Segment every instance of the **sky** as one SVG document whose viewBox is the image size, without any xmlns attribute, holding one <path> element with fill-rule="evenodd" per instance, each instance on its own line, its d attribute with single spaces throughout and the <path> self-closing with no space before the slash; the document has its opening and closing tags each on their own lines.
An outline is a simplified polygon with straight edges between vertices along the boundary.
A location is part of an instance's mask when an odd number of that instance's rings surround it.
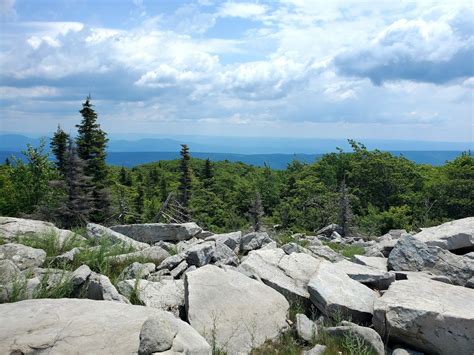
<svg viewBox="0 0 474 355">
<path fill-rule="evenodd" d="M 462 142 L 473 142 L 474 108 L 474 10 L 472 1 L 333 0 L 229 1 L 202 0 L 189 2 L 178 0 L 0 0 L 0 131 L 32 135 L 51 134 L 59 124 L 71 133 L 80 119 L 79 111 L 84 98 L 90 94 L 102 127 L 112 136 L 135 137 L 186 135 L 264 137 L 385 139 Z"/>
</svg>

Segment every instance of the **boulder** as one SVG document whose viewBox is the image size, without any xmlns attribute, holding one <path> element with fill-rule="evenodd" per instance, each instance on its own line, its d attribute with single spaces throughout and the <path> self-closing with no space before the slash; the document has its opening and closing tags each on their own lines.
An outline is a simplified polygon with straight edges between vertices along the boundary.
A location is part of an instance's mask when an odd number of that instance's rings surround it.
<svg viewBox="0 0 474 355">
<path fill-rule="evenodd" d="M 462 257 L 436 246 L 430 246 L 420 241 L 416 238 L 411 236 L 407 236 L 400 239 L 396 246 L 389 255 L 388 262 L 388 269 L 398 271 L 427 271 L 437 275 L 447 276 L 454 284 L 464 286 L 474 273 L 474 260 Z"/>
<path fill-rule="evenodd" d="M 81 249 L 77 247 L 74 248 L 62 254 L 55 257 L 54 260 L 55 263 L 69 263 L 74 261 L 75 256 L 81 253 Z"/>
<path fill-rule="evenodd" d="M 194 265 L 200 267 L 210 263 L 214 256 L 215 250 L 215 242 L 211 241 L 206 241 L 201 243 L 200 243 L 193 246 L 186 251 L 186 260 L 189 265 Z"/>
<path fill-rule="evenodd" d="M 373 329 L 366 327 L 359 326 L 354 324 L 350 324 L 352 325 L 347 325 L 332 327 L 325 328 L 325 331 L 329 336 L 342 338 L 351 337 L 358 337 L 365 346 L 370 354 L 385 355 L 384 345 L 382 340 L 379 334 Z"/>
<path fill-rule="evenodd" d="M 243 236 L 241 239 L 240 248 L 240 252 L 244 254 L 248 253 L 249 251 L 262 248 L 266 244 L 270 243 L 273 241 L 266 232 L 253 232 Z"/>
<path fill-rule="evenodd" d="M 386 235 L 381 237 L 377 243 L 367 249 L 365 254 L 366 256 L 379 257 L 388 257 L 388 256 L 397 243 L 399 239 L 393 239 L 390 235 Z"/>
<path fill-rule="evenodd" d="M 140 355 L 148 355 L 161 353 L 165 354 L 178 354 L 203 355 L 207 355 L 211 354 L 211 348 L 207 342 L 190 326 L 186 323 L 172 319 L 168 313 L 161 314 L 152 316 L 145 321 L 140 332 L 140 343 L 138 353 Z"/>
<path fill-rule="evenodd" d="M 329 317 L 334 317 L 338 316 L 349 317 L 353 320 L 360 323 L 367 323 L 371 321 L 373 310 L 373 304 L 377 297 L 377 294 L 369 288 L 352 279 L 345 273 L 336 266 L 326 261 L 322 261 L 314 274 L 308 284 L 308 289 L 312 303 L 325 315 Z"/>
<path fill-rule="evenodd" d="M 184 285 L 183 280 L 162 280 L 158 282 L 153 282 L 145 280 L 126 280 L 120 282 L 117 286 L 121 294 L 130 299 L 135 292 L 135 297 L 145 306 L 159 309 L 173 313 L 177 318 L 184 307 Z"/>
<path fill-rule="evenodd" d="M 344 233 L 344 229 L 340 226 L 336 224 L 331 224 L 321 229 L 316 232 L 317 235 L 322 235 L 326 237 L 330 237 L 333 232 L 337 232 L 339 235 L 343 235 Z"/>
<path fill-rule="evenodd" d="M 99 240 L 103 238 L 107 238 L 113 241 L 113 242 L 122 243 L 126 245 L 130 246 L 138 250 L 142 250 L 150 247 L 150 245 L 146 243 L 142 243 L 126 236 L 111 229 L 97 224 L 92 223 L 88 223 L 86 228 L 87 230 L 87 234 L 88 238 L 94 240 L 98 239 Z"/>
<path fill-rule="evenodd" d="M 375 268 L 368 266 L 358 264 L 345 260 L 332 264 L 347 274 L 350 278 L 363 284 L 373 289 L 381 290 L 385 290 L 389 287 L 391 283 L 395 281 L 395 273 L 391 272 L 385 272 Z"/>
<path fill-rule="evenodd" d="M 72 274 L 71 276 L 71 280 L 74 286 L 77 287 L 82 285 L 87 281 L 89 277 L 92 273 L 91 269 L 86 265 L 82 265 L 76 269 Z"/>
<path fill-rule="evenodd" d="M 415 281 L 407 280 L 394 282 L 381 298 L 377 299 L 374 305 L 374 312 L 373 323 L 376 330 L 385 340 L 387 336 L 392 343 L 401 343 L 430 354 L 470 354 L 474 348 L 474 290 L 466 288 L 433 281 L 419 279 Z"/>
<path fill-rule="evenodd" d="M 238 267 L 238 270 L 248 276 L 261 281 L 285 296 L 290 303 L 296 303 L 302 306 L 306 309 L 310 306 L 309 296 L 307 285 L 312 276 L 316 272 L 321 261 L 307 254 L 301 253 L 293 253 L 288 255 L 281 249 L 276 249 L 251 251 Z"/>
<path fill-rule="evenodd" d="M 427 228 L 422 228 L 422 231 L 414 235 L 416 239 L 431 246 L 435 246 L 452 251 L 465 252 L 474 251 L 474 217 L 468 217 L 462 219 L 456 220 L 442 224 L 438 226 Z"/>
<path fill-rule="evenodd" d="M 212 262 L 216 265 L 230 265 L 237 266 L 239 263 L 239 259 L 238 257 L 232 249 L 227 246 L 227 245 L 220 242 L 216 242 L 215 247 L 214 253 L 212 257 Z"/>
<path fill-rule="evenodd" d="M 297 314 L 296 317 L 296 330 L 299 337 L 300 338 L 307 342 L 312 342 L 316 338 L 318 334 L 318 330 L 316 324 L 312 321 L 304 314 Z"/>
<path fill-rule="evenodd" d="M 24 270 L 30 268 L 37 267 L 41 266 L 44 262 L 46 258 L 46 252 L 41 249 L 32 248 L 21 244 L 8 243 L 6 244 L 0 245 L 0 260 L 9 260 L 13 262 L 20 270 Z"/>
<path fill-rule="evenodd" d="M 0 304 L 0 354 L 29 354 L 38 353 L 61 354 L 133 354 L 139 352 L 140 342 L 140 335 L 144 322 L 151 317 L 157 317 L 162 320 L 159 324 L 166 329 L 178 329 L 168 350 L 172 353 L 209 354 L 210 348 L 205 341 L 191 326 L 168 313 L 156 309 L 113 302 L 103 302 L 81 299 L 36 299 L 7 304 Z"/>
<path fill-rule="evenodd" d="M 289 308 L 289 304 L 283 296 L 271 288 L 236 271 L 217 267 L 213 265 L 207 265 L 196 270 L 185 274 L 185 302 L 189 323 L 195 329 L 210 342 L 215 343 L 218 348 L 230 354 L 248 354 L 252 348 L 260 346 L 267 340 L 274 340 L 284 331 L 288 328 L 286 318 Z"/>
<path fill-rule="evenodd" d="M 181 263 L 185 258 L 185 253 L 180 253 L 182 254 L 178 254 L 172 255 L 168 257 L 160 263 L 156 270 L 159 270 L 166 269 L 171 270 Z"/>
<path fill-rule="evenodd" d="M 19 278 L 23 278 L 20 270 L 14 262 L 10 260 L 0 260 L 0 285 L 4 285 L 11 282 L 17 281 Z"/>
<path fill-rule="evenodd" d="M 131 259 L 139 259 L 154 263 L 155 265 L 159 265 L 163 261 L 170 256 L 167 251 L 158 246 L 153 246 L 142 250 L 130 253 L 113 256 L 108 257 L 109 260 L 120 263 L 120 262 L 124 262 Z"/>
<path fill-rule="evenodd" d="M 424 355 L 423 353 L 413 350 L 405 348 L 398 346 L 396 346 L 392 352 L 391 355 Z"/>
<path fill-rule="evenodd" d="M 155 271 L 155 264 L 151 263 L 144 263 L 134 262 L 123 270 L 119 277 L 120 280 L 133 280 L 137 278 L 146 279 L 151 273 Z"/>
<path fill-rule="evenodd" d="M 51 234 L 57 236 L 59 241 L 62 245 L 71 238 L 77 241 L 81 240 L 85 240 L 83 237 L 71 231 L 57 228 L 52 223 L 36 220 L 8 217 L 0 217 L 0 237 L 9 241 L 13 241 L 16 236 L 31 236 L 40 237 Z"/>
<path fill-rule="evenodd" d="M 309 350 L 306 350 L 302 352 L 302 355 L 322 355 L 326 353 L 326 351 L 327 347 L 324 345 L 318 344 Z"/>
<path fill-rule="evenodd" d="M 358 264 L 372 267 L 382 271 L 387 271 L 387 263 L 388 259 L 387 258 L 379 257 L 375 257 L 359 255 L 354 255 L 352 259 L 353 262 Z"/>
<path fill-rule="evenodd" d="M 171 271 L 171 276 L 175 279 L 176 279 L 182 276 L 184 273 L 189 267 L 188 263 L 184 260 L 182 262 L 173 269 Z"/>
<path fill-rule="evenodd" d="M 306 249 L 311 253 L 311 255 L 315 257 L 315 258 L 327 260 L 333 262 L 335 262 L 340 261 L 345 259 L 342 255 L 331 249 L 330 247 L 326 246 L 309 245 Z"/>
<path fill-rule="evenodd" d="M 83 286 L 88 288 L 86 290 L 84 293 L 87 298 L 93 300 L 102 300 L 109 301 L 124 302 L 124 300 L 113 285 L 108 277 L 104 275 L 99 274 L 92 272 L 88 278 L 87 283 Z"/>
<path fill-rule="evenodd" d="M 234 232 L 222 234 L 218 234 L 214 235 L 208 239 L 216 241 L 216 243 L 220 243 L 224 244 L 237 254 L 238 254 L 240 250 L 240 246 L 242 235 L 241 231 Z"/>
<path fill-rule="evenodd" d="M 162 241 L 169 241 L 176 242 L 190 239 L 198 235 L 203 229 L 193 222 L 178 224 L 173 223 L 171 224 L 155 223 L 141 224 L 119 225 L 111 227 L 111 229 L 127 236 L 137 241 L 152 244 Z"/>
</svg>

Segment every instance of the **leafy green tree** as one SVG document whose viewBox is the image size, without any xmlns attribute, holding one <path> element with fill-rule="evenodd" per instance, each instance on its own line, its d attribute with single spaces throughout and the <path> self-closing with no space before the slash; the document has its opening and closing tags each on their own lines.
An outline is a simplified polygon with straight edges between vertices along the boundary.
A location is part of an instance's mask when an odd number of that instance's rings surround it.
<svg viewBox="0 0 474 355">
<path fill-rule="evenodd" d="M 66 157 L 68 151 L 68 147 L 70 142 L 70 136 L 65 131 L 61 129 L 59 124 L 57 130 L 54 134 L 51 140 L 50 145 L 52 151 L 56 159 L 56 166 L 60 173 L 64 175 L 67 173 L 65 165 Z"/>
<path fill-rule="evenodd" d="M 191 159 L 188 146 L 185 144 L 181 144 L 182 148 L 180 152 L 181 157 L 180 164 L 180 184 L 178 189 L 179 191 L 179 199 L 181 203 L 184 207 L 188 207 L 189 203 L 189 200 L 191 196 L 191 187 L 192 175 L 190 165 L 190 159 Z"/>
</svg>

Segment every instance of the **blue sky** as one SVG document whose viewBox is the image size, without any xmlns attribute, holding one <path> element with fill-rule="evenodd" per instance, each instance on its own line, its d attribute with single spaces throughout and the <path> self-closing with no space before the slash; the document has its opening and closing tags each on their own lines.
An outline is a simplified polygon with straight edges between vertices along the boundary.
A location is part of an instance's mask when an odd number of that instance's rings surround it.
<svg viewBox="0 0 474 355">
<path fill-rule="evenodd" d="M 294 0 L 241 2 L 204 0 L 191 2 L 164 0 L 75 0 L 61 1 L 39 0 L 0 0 L 1 23 L 0 60 L 0 131 L 37 135 L 53 132 L 58 123 L 72 132 L 80 117 L 78 113 L 82 99 L 90 93 L 103 126 L 111 135 L 153 136 L 192 135 L 354 138 L 448 141 L 473 141 L 474 107 L 474 12 L 472 1 L 316 1 Z"/>
</svg>

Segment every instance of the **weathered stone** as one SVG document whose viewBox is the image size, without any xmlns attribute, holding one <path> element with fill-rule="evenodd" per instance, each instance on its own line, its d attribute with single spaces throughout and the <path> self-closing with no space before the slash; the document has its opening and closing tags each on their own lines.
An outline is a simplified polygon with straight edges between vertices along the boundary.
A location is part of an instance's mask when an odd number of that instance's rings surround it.
<svg viewBox="0 0 474 355">
<path fill-rule="evenodd" d="M 288 255 L 281 249 L 275 249 L 271 250 L 259 250 L 251 251 L 238 268 L 239 271 L 250 277 L 254 278 L 263 282 L 285 296 L 290 303 L 296 302 L 306 308 L 310 306 L 308 289 L 307 291 L 307 285 L 312 276 L 316 272 L 321 261 L 316 259 L 309 255 L 302 253 L 293 253 Z"/>
<path fill-rule="evenodd" d="M 234 232 L 222 234 L 218 234 L 214 235 L 211 237 L 216 243 L 220 243 L 224 244 L 237 254 L 239 253 L 242 234 L 240 231 L 236 231 L 238 232 Z"/>
<path fill-rule="evenodd" d="M 71 280 L 74 286 L 79 286 L 85 283 L 88 279 L 92 272 L 90 268 L 86 265 L 82 265 L 79 267 L 72 273 Z"/>
<path fill-rule="evenodd" d="M 446 276 L 450 278 L 454 284 L 464 286 L 469 279 L 474 275 L 474 261 L 452 253 L 446 250 L 436 246 L 429 246 L 412 236 L 408 236 L 400 239 L 396 246 L 389 255 L 388 262 L 388 269 L 398 271 L 427 271 L 437 275 Z"/>
<path fill-rule="evenodd" d="M 394 239 L 389 235 L 385 235 L 387 236 L 382 236 L 376 244 L 371 247 L 369 247 L 366 251 L 365 255 L 367 256 L 378 257 L 387 257 L 398 242 L 398 239 Z"/>
<path fill-rule="evenodd" d="M 386 258 L 378 257 L 374 257 L 358 255 L 354 255 L 352 259 L 352 261 L 358 264 L 373 267 L 379 270 L 383 271 L 387 271 L 387 263 L 388 259 Z"/>
<path fill-rule="evenodd" d="M 383 296 L 375 301 L 373 324 L 378 333 L 384 338 L 389 337 L 390 342 L 406 344 L 427 353 L 440 354 L 470 354 L 474 348 L 474 290 L 466 288 L 433 281 L 419 279 L 415 281 L 406 280 L 393 283 Z"/>
<path fill-rule="evenodd" d="M 321 355 L 325 354 L 327 348 L 325 345 L 317 344 L 312 349 L 303 351 L 302 355 Z"/>
<path fill-rule="evenodd" d="M 182 353 L 201 355 L 210 354 L 210 348 L 205 341 L 192 327 L 168 313 L 147 307 L 135 306 L 114 302 L 102 302 L 80 299 L 38 299 L 0 305 L 0 354 L 31 354 L 38 353 L 61 354 L 133 354 L 138 352 L 140 344 L 140 333 L 143 325 L 148 318 L 157 317 L 165 321 L 160 323 L 165 330 L 179 328 L 169 350 L 172 353 Z"/>
<path fill-rule="evenodd" d="M 7 240 L 12 241 L 15 237 L 22 236 L 27 236 L 42 237 L 48 235 L 53 235 L 57 236 L 59 242 L 62 246 L 67 241 L 73 239 L 77 241 L 85 240 L 83 237 L 68 230 L 60 229 L 56 227 L 52 223 L 36 220 L 8 217 L 0 217 L 0 237 Z"/>
<path fill-rule="evenodd" d="M 214 254 L 213 252 L 212 262 L 219 266 L 220 265 L 231 265 L 236 266 L 239 264 L 239 260 L 237 256 L 232 249 L 231 249 L 226 245 L 220 242 L 216 242 L 215 247 Z"/>
<path fill-rule="evenodd" d="M 159 270 L 166 269 L 171 270 L 181 263 L 185 258 L 185 254 L 181 253 L 182 254 L 178 254 L 172 255 L 168 257 L 161 263 L 159 265 L 156 270 Z"/>
<path fill-rule="evenodd" d="M 403 348 L 399 346 L 396 346 L 392 352 L 392 355 L 424 355 L 424 353 L 409 349 Z"/>
<path fill-rule="evenodd" d="M 304 340 L 308 342 L 312 342 L 316 338 L 318 334 L 318 330 L 316 324 L 312 321 L 304 314 L 297 314 L 296 317 L 296 330 L 299 337 Z"/>
<path fill-rule="evenodd" d="M 176 279 L 183 275 L 183 274 L 189 267 L 188 263 L 184 260 L 182 262 L 173 269 L 171 271 L 171 276 L 175 279 Z"/>
<path fill-rule="evenodd" d="M 385 272 L 375 268 L 368 266 L 357 264 L 346 260 L 342 260 L 334 264 L 334 265 L 347 274 L 350 278 L 363 284 L 371 288 L 379 290 L 384 290 L 388 288 L 391 283 L 395 281 L 395 273 L 391 272 Z"/>
<path fill-rule="evenodd" d="M 99 240 L 103 238 L 107 238 L 114 242 L 121 243 L 132 247 L 138 250 L 142 250 L 150 247 L 150 245 L 146 243 L 142 243 L 109 228 L 96 224 L 92 223 L 88 223 L 86 229 L 87 227 L 87 235 L 89 239 L 95 240 Z"/>
<path fill-rule="evenodd" d="M 315 258 L 324 259 L 329 261 L 334 262 L 340 261 L 345 259 L 342 255 L 336 252 L 329 247 L 327 246 L 323 246 L 309 245 L 306 249 L 310 251 L 311 255 L 315 257 Z"/>
<path fill-rule="evenodd" d="M 153 282 L 145 280 L 126 280 L 120 282 L 117 286 L 121 294 L 130 299 L 133 293 L 135 293 L 135 297 L 145 305 L 145 306 L 159 309 L 173 313 L 177 317 L 179 317 L 181 309 L 184 308 L 184 287 L 183 280 L 162 280 L 158 282 Z"/>
<path fill-rule="evenodd" d="M 160 282 L 164 280 L 173 280 L 173 277 L 171 273 L 168 269 L 161 269 L 163 270 L 156 271 L 150 274 L 147 279 L 149 281 L 156 282 Z"/>
<path fill-rule="evenodd" d="M 330 336 L 344 338 L 349 336 L 353 336 L 357 337 L 364 343 L 371 353 L 379 355 L 385 355 L 384 345 L 380 336 L 376 331 L 370 328 L 359 326 L 354 324 L 352 325 L 347 325 L 332 327 L 325 328 L 325 332 Z"/>
<path fill-rule="evenodd" d="M 117 262 L 124 262 L 127 260 L 139 258 L 158 265 L 170 256 L 168 252 L 158 246 L 154 246 L 139 251 L 130 253 L 113 256 L 108 257 L 109 260 Z"/>
<path fill-rule="evenodd" d="M 181 241 L 176 244 L 176 249 L 177 253 L 181 254 L 184 253 L 190 248 L 195 245 L 199 244 L 203 242 L 202 240 L 196 238 L 192 238 L 192 239 Z"/>
<path fill-rule="evenodd" d="M 395 271 L 396 279 L 397 280 L 412 280 L 414 281 L 421 278 L 426 280 L 430 280 L 442 282 L 449 284 L 453 284 L 453 283 L 449 277 L 440 275 L 433 274 L 429 272 L 406 271 Z"/>
<path fill-rule="evenodd" d="M 270 243 L 273 241 L 266 232 L 253 232 L 243 236 L 241 239 L 240 248 L 241 253 L 248 253 L 249 251 L 262 248 L 266 244 Z"/>
<path fill-rule="evenodd" d="M 431 246 L 437 246 L 441 248 L 453 251 L 454 250 L 467 252 L 470 251 L 474 251 L 474 217 L 469 217 L 457 220 L 456 220 L 442 224 L 438 226 L 427 228 L 422 228 L 422 231 L 413 236 L 417 239 Z"/>
<path fill-rule="evenodd" d="M 4 285 L 11 282 L 17 281 L 19 278 L 23 278 L 20 270 L 13 261 L 9 260 L 0 260 L 0 285 Z"/>
<path fill-rule="evenodd" d="M 76 255 L 79 255 L 77 254 L 81 253 L 81 249 L 77 247 L 74 248 L 62 254 L 55 257 L 54 260 L 57 263 L 62 263 L 73 262 Z"/>
<path fill-rule="evenodd" d="M 178 224 L 173 223 L 171 224 L 155 223 L 141 224 L 119 225 L 111 227 L 112 230 L 123 234 L 135 240 L 146 243 L 153 244 L 162 241 L 172 241 L 174 242 L 191 239 L 193 237 L 198 235 L 203 230 L 197 224 L 193 222 Z"/>
<path fill-rule="evenodd" d="M 321 229 L 316 232 L 317 235 L 322 235 L 328 237 L 330 237 L 333 232 L 336 232 L 341 235 L 344 234 L 344 229 L 340 226 L 336 224 L 331 224 Z"/>
<path fill-rule="evenodd" d="M 326 261 L 322 261 L 314 274 L 308 284 L 308 289 L 312 303 L 326 316 L 333 317 L 341 315 L 350 317 L 357 322 L 370 322 L 373 311 L 373 303 L 377 297 L 376 293 L 367 287 L 352 279 L 334 265 Z"/>
<path fill-rule="evenodd" d="M 24 270 L 30 268 L 41 266 L 44 262 L 46 258 L 46 252 L 41 249 L 37 249 L 26 246 L 21 244 L 8 243 L 6 244 L 0 245 L 0 260 L 11 260 L 20 270 Z"/>
<path fill-rule="evenodd" d="M 119 277 L 120 280 L 127 280 L 134 279 L 138 278 L 145 279 L 153 272 L 155 271 L 155 264 L 151 263 L 144 263 L 134 262 L 123 270 Z"/>
<path fill-rule="evenodd" d="M 214 255 L 215 249 L 215 242 L 211 241 L 200 243 L 193 246 L 186 251 L 186 260 L 189 265 L 194 265 L 198 267 L 203 266 L 211 262 Z"/>
<path fill-rule="evenodd" d="M 217 347 L 231 354 L 244 354 L 249 352 L 252 348 L 260 346 L 267 340 L 274 340 L 288 327 L 286 321 L 289 305 L 283 296 L 271 288 L 238 272 L 229 269 L 225 270 L 212 265 L 207 265 L 185 275 L 185 302 L 189 323 L 202 335 L 209 341 L 215 340 Z"/>
<path fill-rule="evenodd" d="M 99 274 L 92 272 L 88 278 L 87 289 L 85 293 L 88 299 L 97 300 L 114 301 L 119 302 L 123 302 L 123 298 L 120 295 L 117 290 L 110 281 L 110 280 L 107 276 Z"/>
</svg>

